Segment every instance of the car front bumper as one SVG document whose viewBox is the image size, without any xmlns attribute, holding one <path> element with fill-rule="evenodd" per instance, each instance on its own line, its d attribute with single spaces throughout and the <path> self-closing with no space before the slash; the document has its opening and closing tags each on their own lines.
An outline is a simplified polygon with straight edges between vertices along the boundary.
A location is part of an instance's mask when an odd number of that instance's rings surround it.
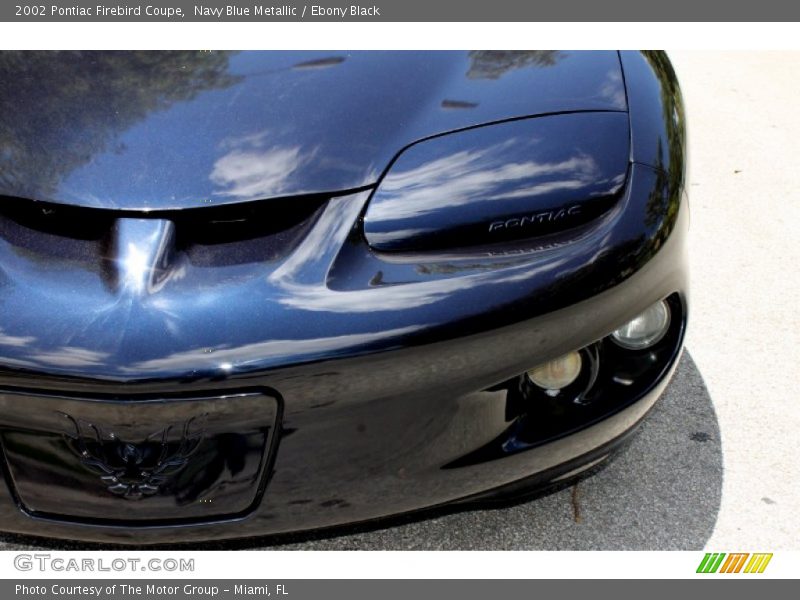
<svg viewBox="0 0 800 600">
<path fill-rule="evenodd" d="M 398 258 L 369 253 L 353 228 L 368 199 L 367 192 L 329 200 L 314 217 L 301 242 L 273 262 L 218 266 L 209 273 L 186 263 L 182 278 L 125 304 L 89 287 L 45 294 L 35 288 L 37 269 L 12 269 L 27 257 L 6 261 L 4 302 L 27 330 L 5 331 L 5 365 L 0 378 L 5 484 L 0 491 L 0 526 L 7 531 L 52 537 L 127 544 L 161 544 L 297 532 L 371 520 L 455 502 L 526 480 L 543 487 L 603 456 L 645 416 L 667 384 L 680 356 L 688 307 L 685 241 L 689 221 L 685 195 L 663 172 L 634 163 L 621 204 L 583 234 L 549 248 L 469 257 Z M 669 297 L 677 317 L 657 359 L 626 393 L 610 387 L 601 393 L 602 409 L 572 412 L 560 429 L 541 432 L 526 408 L 512 402 L 514 382 L 531 366 L 597 343 L 653 303 Z M 177 458 L 176 474 L 160 472 L 145 481 L 112 468 L 123 452 L 150 452 L 154 446 Z M 114 456 L 96 444 L 129 427 L 130 447 L 113 446 Z M 198 456 L 192 442 L 214 444 L 191 477 L 187 475 Z M 205 282 L 201 299 L 191 285 L 200 274 Z M 66 333 L 73 345 L 63 346 L 64 328 L 88 323 Z M 131 425 L 150 410 L 148 425 Z M 80 264 L 71 276 L 91 277 Z M 93 354 L 79 354 L 91 341 Z"/>
</svg>

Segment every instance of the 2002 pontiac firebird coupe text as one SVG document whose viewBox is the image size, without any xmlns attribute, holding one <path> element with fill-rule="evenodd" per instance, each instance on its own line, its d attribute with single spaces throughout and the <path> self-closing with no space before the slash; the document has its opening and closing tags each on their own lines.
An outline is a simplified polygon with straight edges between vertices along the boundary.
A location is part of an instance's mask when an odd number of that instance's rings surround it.
<svg viewBox="0 0 800 600">
<path fill-rule="evenodd" d="M 677 82 L 666 55 L 656 52 L 475 52 L 255 53 L 0 53 L 0 437 L 4 477 L 0 486 L 0 529 L 39 535 L 127 543 L 156 543 L 275 534 L 363 521 L 449 503 L 507 497 L 567 479 L 605 458 L 643 418 L 664 388 L 679 358 L 687 318 L 684 114 Z"/>
</svg>

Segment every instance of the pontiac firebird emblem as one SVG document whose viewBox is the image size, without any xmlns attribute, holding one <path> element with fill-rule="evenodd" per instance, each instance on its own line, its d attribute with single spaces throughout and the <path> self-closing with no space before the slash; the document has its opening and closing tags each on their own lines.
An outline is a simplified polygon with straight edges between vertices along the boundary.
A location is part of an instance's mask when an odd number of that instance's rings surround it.
<svg viewBox="0 0 800 600">
<path fill-rule="evenodd" d="M 185 467 L 205 435 L 202 424 L 207 416 L 193 417 L 181 425 L 172 424 L 148 436 L 141 442 L 123 441 L 118 435 L 98 425 L 61 413 L 70 423 L 74 432 L 65 433 L 64 437 L 69 447 L 86 469 L 98 475 L 108 492 L 127 499 L 136 500 L 155 495 L 179 472 Z M 177 427 L 182 427 L 180 440 L 170 440 L 170 436 Z"/>
</svg>

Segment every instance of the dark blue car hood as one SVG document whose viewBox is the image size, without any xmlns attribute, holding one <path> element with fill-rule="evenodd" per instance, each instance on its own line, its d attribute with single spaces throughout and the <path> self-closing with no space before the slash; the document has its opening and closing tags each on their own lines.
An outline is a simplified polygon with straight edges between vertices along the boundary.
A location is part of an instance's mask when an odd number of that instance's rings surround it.
<svg viewBox="0 0 800 600">
<path fill-rule="evenodd" d="M 329 193 L 372 186 L 399 151 L 416 140 L 453 130 L 511 118 L 565 111 L 626 110 L 625 92 L 617 53 L 549 51 L 473 52 L 347 52 L 16 53 L 0 53 L 0 192 L 2 196 L 86 206 L 135 210 L 167 210 L 308 194 Z"/>
</svg>

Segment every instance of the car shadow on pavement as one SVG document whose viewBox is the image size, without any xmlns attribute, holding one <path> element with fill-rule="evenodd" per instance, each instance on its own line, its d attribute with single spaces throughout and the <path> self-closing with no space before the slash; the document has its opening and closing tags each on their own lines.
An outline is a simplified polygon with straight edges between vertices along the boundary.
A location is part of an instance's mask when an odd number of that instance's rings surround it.
<svg viewBox="0 0 800 600">
<path fill-rule="evenodd" d="M 685 351 L 672 382 L 633 438 L 606 467 L 568 487 L 534 499 L 501 507 L 477 510 L 456 508 L 423 513 L 374 524 L 294 536 L 179 546 L 184 549 L 429 550 L 701 550 L 713 531 L 721 500 L 723 469 L 719 427 L 712 402 L 702 378 L 689 353 Z M 99 549 L 105 546 L 0 534 L 0 550 L 41 549 Z"/>
</svg>

